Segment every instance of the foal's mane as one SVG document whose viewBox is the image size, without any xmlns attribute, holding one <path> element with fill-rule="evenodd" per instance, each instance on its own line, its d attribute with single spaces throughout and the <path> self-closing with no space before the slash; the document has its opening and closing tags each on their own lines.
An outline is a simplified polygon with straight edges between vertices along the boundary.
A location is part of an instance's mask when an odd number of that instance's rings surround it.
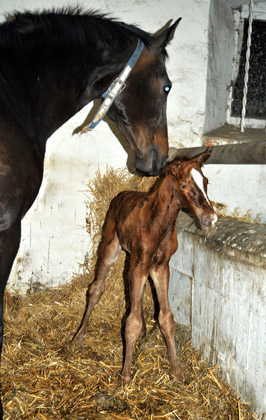
<svg viewBox="0 0 266 420">
<path fill-rule="evenodd" d="M 181 157 L 183 158 L 175 159 L 172 161 L 167 163 L 163 169 L 161 171 L 159 175 L 156 179 L 154 183 L 149 190 L 149 192 L 152 192 L 157 189 L 163 180 L 163 179 L 169 175 L 173 175 L 171 170 L 170 168 L 173 164 L 177 166 L 181 165 L 183 163 L 188 162 L 192 159 L 185 157 Z"/>
<path fill-rule="evenodd" d="M 6 48 L 10 48 L 18 46 L 23 46 L 24 42 L 31 43 L 37 42 L 67 42 L 73 44 L 77 43 L 87 45 L 93 43 L 95 38 L 100 39 L 103 44 L 115 49 L 117 46 L 124 47 L 131 43 L 137 37 L 141 38 L 145 45 L 149 46 L 153 35 L 139 29 L 136 25 L 129 25 L 106 16 L 95 11 L 86 11 L 79 7 L 68 7 L 57 9 L 45 10 L 41 12 L 36 12 L 26 11 L 22 13 L 18 12 L 7 16 L 6 21 L 0 25 L 0 46 Z"/>
</svg>

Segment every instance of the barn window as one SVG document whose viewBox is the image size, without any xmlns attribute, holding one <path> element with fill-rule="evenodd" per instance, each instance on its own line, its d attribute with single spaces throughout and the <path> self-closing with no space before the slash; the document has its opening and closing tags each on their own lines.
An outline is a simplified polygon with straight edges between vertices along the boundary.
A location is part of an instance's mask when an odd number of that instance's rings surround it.
<svg viewBox="0 0 266 420">
<path fill-rule="evenodd" d="M 244 6 L 240 13 L 237 9 L 235 15 L 237 45 L 236 56 L 233 64 L 232 85 L 230 89 L 229 102 L 227 120 L 228 124 L 240 125 L 241 117 L 243 118 L 243 100 L 244 82 L 246 70 L 246 57 L 247 49 L 248 31 L 250 20 L 250 13 L 252 14 L 251 33 L 251 42 L 248 61 L 247 88 L 247 94 L 245 106 L 245 125 L 249 127 L 258 128 L 264 128 L 266 124 L 266 29 L 266 22 L 265 5 L 254 5 L 251 10 Z"/>
<path fill-rule="evenodd" d="M 266 35 L 266 22 L 259 20 L 253 20 L 252 29 L 252 41 L 250 51 L 249 68 L 248 91 L 246 109 L 246 117 L 254 119 L 266 119 Z M 233 88 L 233 100 L 231 110 L 231 115 L 234 117 L 241 117 L 244 82 L 247 45 L 248 29 L 248 19 L 244 19 L 244 33 L 240 58 L 239 70 L 237 78 Z"/>
</svg>

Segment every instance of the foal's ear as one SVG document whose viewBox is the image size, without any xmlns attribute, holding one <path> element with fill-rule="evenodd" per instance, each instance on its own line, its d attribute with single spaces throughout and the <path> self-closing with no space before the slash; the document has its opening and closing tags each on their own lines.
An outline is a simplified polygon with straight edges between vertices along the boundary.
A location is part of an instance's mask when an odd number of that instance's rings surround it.
<svg viewBox="0 0 266 420">
<path fill-rule="evenodd" d="M 178 172 L 179 166 L 179 165 L 183 162 L 179 160 L 177 161 L 173 161 L 167 164 L 165 168 L 166 168 L 166 174 L 170 174 L 169 173 L 175 176 L 176 177 Z"/>
<path fill-rule="evenodd" d="M 155 37 L 155 45 L 160 48 L 163 49 L 169 44 L 172 39 L 173 39 L 176 28 L 181 20 L 183 18 L 179 18 L 169 27 L 166 29 L 161 33 Z"/>
<path fill-rule="evenodd" d="M 209 158 L 212 152 L 213 148 L 211 147 L 210 146 L 207 150 L 197 156 L 192 159 L 192 161 L 197 163 L 201 166 L 205 165 L 204 164 Z"/>
</svg>

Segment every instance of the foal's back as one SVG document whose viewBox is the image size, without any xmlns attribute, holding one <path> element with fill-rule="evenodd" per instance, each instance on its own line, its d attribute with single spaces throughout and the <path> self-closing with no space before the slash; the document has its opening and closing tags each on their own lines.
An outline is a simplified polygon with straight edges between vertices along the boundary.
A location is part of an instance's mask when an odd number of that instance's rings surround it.
<svg viewBox="0 0 266 420">
<path fill-rule="evenodd" d="M 173 201 L 173 197 L 168 190 L 168 185 L 175 182 L 174 177 L 170 180 L 168 175 L 159 180 L 150 192 L 128 191 L 124 191 L 118 194 L 111 202 L 110 210 L 115 222 L 115 228 L 120 243 L 123 249 L 131 253 L 137 253 L 139 257 L 144 252 L 149 254 L 156 251 L 166 234 L 175 223 L 176 215 L 176 206 L 170 206 L 171 201 Z M 174 210 L 174 217 L 172 214 Z"/>
</svg>

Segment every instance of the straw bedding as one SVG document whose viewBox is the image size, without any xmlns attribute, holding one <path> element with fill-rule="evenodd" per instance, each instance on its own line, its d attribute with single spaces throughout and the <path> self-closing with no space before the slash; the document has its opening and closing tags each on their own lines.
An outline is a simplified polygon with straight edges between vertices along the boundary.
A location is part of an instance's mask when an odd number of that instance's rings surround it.
<svg viewBox="0 0 266 420">
<path fill-rule="evenodd" d="M 154 305 L 151 288 L 148 283 L 145 290 L 144 312 L 147 324 L 147 336 L 137 343 L 132 366 L 132 383 L 124 389 L 120 386 L 120 373 L 123 357 L 123 342 L 121 334 L 121 327 L 124 323 L 126 310 L 125 295 L 125 254 L 121 253 L 119 260 L 111 270 L 106 283 L 106 290 L 100 302 L 93 312 L 82 347 L 71 340 L 79 325 L 85 305 L 85 295 L 88 283 L 92 280 L 97 248 L 101 235 L 101 226 L 111 198 L 119 191 L 126 189 L 148 189 L 154 180 L 143 180 L 137 177 L 131 177 L 124 172 L 109 169 L 103 177 L 99 172 L 94 183 L 89 186 L 87 229 L 93 240 L 90 256 L 81 267 L 81 273 L 75 275 L 70 284 L 51 290 L 30 292 L 25 296 L 6 293 L 5 302 L 5 339 L 1 370 L 3 403 L 6 420 L 24 419 L 45 420 L 63 419 L 67 420 L 104 419 L 139 420 L 167 419 L 192 420 L 250 420 L 256 418 L 222 380 L 217 367 L 211 367 L 191 348 L 189 331 L 176 325 L 176 334 L 177 352 L 183 369 L 185 380 L 184 386 L 168 379 L 169 365 L 166 347 L 154 317 Z"/>
</svg>

